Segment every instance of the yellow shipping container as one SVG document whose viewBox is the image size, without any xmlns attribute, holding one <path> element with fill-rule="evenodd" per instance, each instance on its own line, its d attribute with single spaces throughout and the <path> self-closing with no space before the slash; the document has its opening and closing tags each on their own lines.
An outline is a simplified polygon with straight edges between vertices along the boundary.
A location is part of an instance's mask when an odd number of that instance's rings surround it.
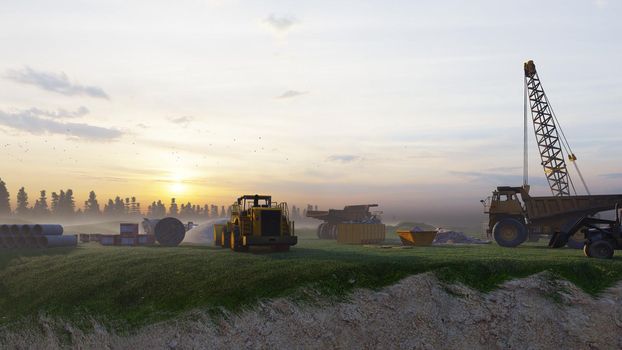
<svg viewBox="0 0 622 350">
<path fill-rule="evenodd" d="M 344 244 L 376 244 L 385 240 L 385 224 L 369 224 L 343 223 L 337 225 L 337 242 Z"/>
</svg>

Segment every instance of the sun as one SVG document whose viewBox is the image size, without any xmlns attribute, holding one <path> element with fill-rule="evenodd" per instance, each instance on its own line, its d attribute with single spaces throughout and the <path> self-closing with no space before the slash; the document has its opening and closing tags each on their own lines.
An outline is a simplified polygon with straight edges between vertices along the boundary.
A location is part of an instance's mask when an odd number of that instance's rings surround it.
<svg viewBox="0 0 622 350">
<path fill-rule="evenodd" d="M 172 183 L 171 183 L 169 187 L 169 191 L 174 195 L 176 195 L 183 194 L 186 190 L 186 186 L 183 182 L 177 181 Z"/>
</svg>

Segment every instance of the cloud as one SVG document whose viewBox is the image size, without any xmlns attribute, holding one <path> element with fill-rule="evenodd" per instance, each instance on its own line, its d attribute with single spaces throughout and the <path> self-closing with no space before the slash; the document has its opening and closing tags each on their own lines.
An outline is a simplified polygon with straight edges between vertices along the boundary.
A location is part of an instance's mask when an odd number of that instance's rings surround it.
<svg viewBox="0 0 622 350">
<path fill-rule="evenodd" d="M 448 173 L 451 175 L 466 179 L 473 182 L 494 185 L 494 186 L 501 185 L 519 186 L 523 184 L 523 179 L 522 175 L 508 174 L 504 173 L 488 172 L 464 171 L 449 171 Z M 547 180 L 539 177 L 529 178 L 531 185 L 544 186 L 548 186 Z"/>
<path fill-rule="evenodd" d="M 606 174 L 601 174 L 600 176 L 613 179 L 618 179 L 622 178 L 622 173 L 608 173 Z"/>
<path fill-rule="evenodd" d="M 183 117 L 174 118 L 170 119 L 171 122 L 182 126 L 183 127 L 187 127 L 194 119 L 193 117 L 189 116 L 181 116 Z"/>
<path fill-rule="evenodd" d="M 31 108 L 23 112 L 29 114 L 33 116 L 40 116 L 54 118 L 62 119 L 67 118 L 77 118 L 82 117 L 90 113 L 89 109 L 83 106 L 81 106 L 74 111 L 68 111 L 64 109 L 58 109 L 55 111 L 42 110 L 37 108 Z"/>
<path fill-rule="evenodd" d="M 264 21 L 266 23 L 272 28 L 277 31 L 281 32 L 285 32 L 289 30 L 293 26 L 299 22 L 295 17 L 291 16 L 284 16 L 280 17 L 274 14 L 270 14 Z"/>
<path fill-rule="evenodd" d="M 0 110 L 0 124 L 13 129 L 37 135 L 48 133 L 49 134 L 57 134 L 66 135 L 70 137 L 87 140 L 107 141 L 116 139 L 122 136 L 123 132 L 117 129 L 100 127 L 82 123 L 69 123 L 61 122 L 34 114 L 30 110 L 12 113 L 8 113 Z"/>
<path fill-rule="evenodd" d="M 109 97 L 101 87 L 81 85 L 71 82 L 66 74 L 62 72 L 58 74 L 34 70 L 28 66 L 20 70 L 8 70 L 5 77 L 16 82 L 17 82 L 36 86 L 44 90 L 50 91 L 70 96 L 77 95 L 84 95 L 96 98 L 100 98 L 109 99 Z"/>
<path fill-rule="evenodd" d="M 292 98 L 303 95 L 307 94 L 308 92 L 299 91 L 293 90 L 288 90 L 275 98 L 280 99 L 285 99 Z"/>
<path fill-rule="evenodd" d="M 607 7 L 608 3 L 609 3 L 608 0 L 594 0 L 593 2 L 595 6 L 602 9 L 603 8 Z"/>
<path fill-rule="evenodd" d="M 356 161 L 360 159 L 360 157 L 355 155 L 332 155 L 328 157 L 328 160 L 334 162 L 346 163 L 350 163 Z"/>
</svg>

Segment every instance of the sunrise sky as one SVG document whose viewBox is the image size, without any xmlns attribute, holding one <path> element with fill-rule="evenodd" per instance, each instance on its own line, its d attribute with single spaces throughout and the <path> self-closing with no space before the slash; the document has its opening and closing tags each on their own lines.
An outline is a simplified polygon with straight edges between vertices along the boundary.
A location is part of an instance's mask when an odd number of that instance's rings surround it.
<svg viewBox="0 0 622 350">
<path fill-rule="evenodd" d="M 622 192 L 622 163 L 620 159 L 622 116 L 622 2 L 613 1 L 312 1 L 0 1 L 0 176 L 8 185 L 13 201 L 18 188 L 25 185 L 33 203 L 39 190 L 73 189 L 80 204 L 93 188 L 102 203 L 109 197 L 136 195 L 142 203 L 175 197 L 184 202 L 227 204 L 243 193 L 267 193 L 294 204 L 314 203 L 324 207 L 376 201 L 388 212 L 419 218 L 448 216 L 482 218 L 480 202 L 495 186 L 522 184 L 523 82 L 522 62 L 532 59 L 593 193 Z M 530 134 L 531 180 L 535 194 L 548 194 L 533 138 Z"/>
</svg>

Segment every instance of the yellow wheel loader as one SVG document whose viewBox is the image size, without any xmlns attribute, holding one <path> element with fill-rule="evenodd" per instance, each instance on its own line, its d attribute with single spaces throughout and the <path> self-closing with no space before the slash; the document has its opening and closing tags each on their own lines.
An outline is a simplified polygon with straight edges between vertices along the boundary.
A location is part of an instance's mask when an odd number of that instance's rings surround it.
<svg viewBox="0 0 622 350">
<path fill-rule="evenodd" d="M 223 248 L 228 247 L 234 251 L 247 251 L 250 246 L 269 246 L 275 251 L 288 251 L 289 247 L 297 244 L 297 238 L 294 234 L 295 230 L 294 222 L 289 220 L 287 203 L 279 203 L 273 202 L 271 196 L 263 195 L 245 195 L 238 198 L 231 208 L 231 216 L 226 224 L 222 228 L 220 239 L 220 244 Z"/>
</svg>

